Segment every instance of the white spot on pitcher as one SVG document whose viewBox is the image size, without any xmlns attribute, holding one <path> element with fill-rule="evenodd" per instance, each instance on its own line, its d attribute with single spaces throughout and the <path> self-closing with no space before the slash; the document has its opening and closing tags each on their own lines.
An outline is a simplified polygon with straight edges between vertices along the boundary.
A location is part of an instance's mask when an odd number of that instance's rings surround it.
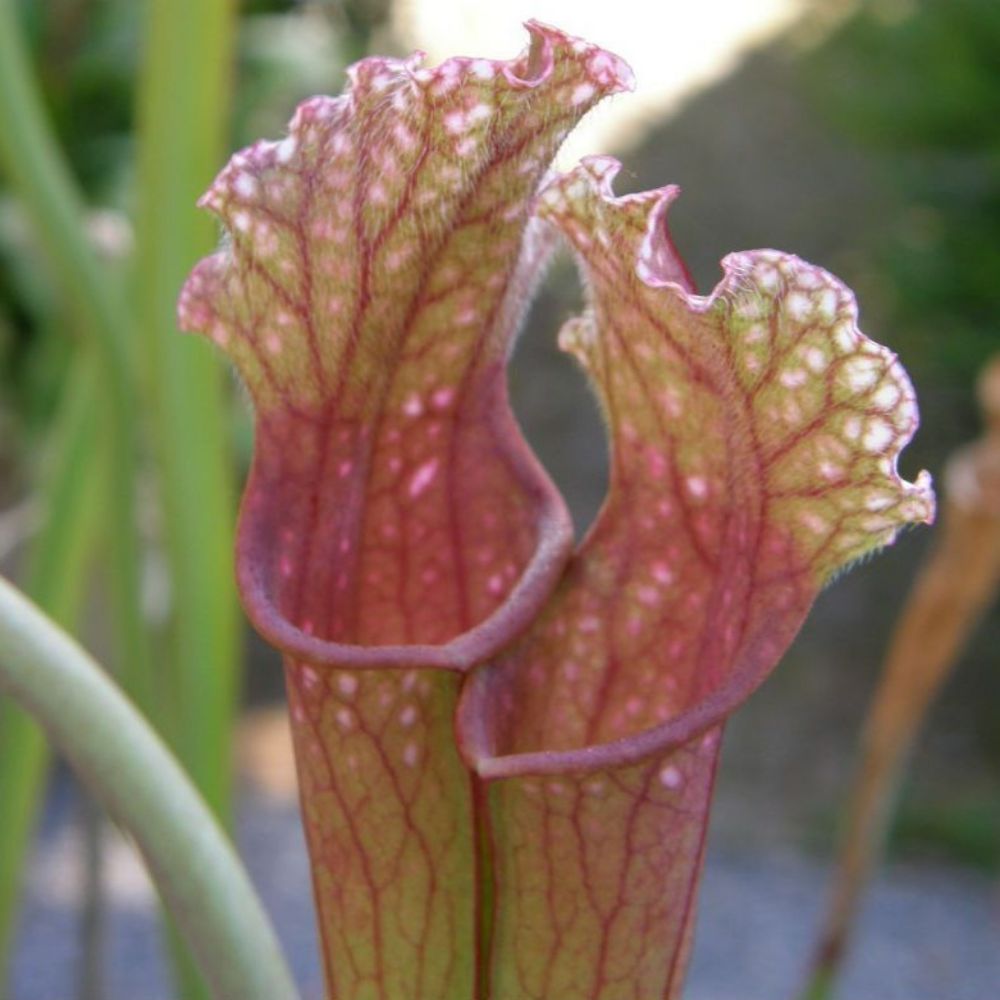
<svg viewBox="0 0 1000 1000">
<path fill-rule="evenodd" d="M 410 481 L 408 489 L 409 496 L 414 499 L 424 493 L 434 480 L 437 474 L 440 460 L 436 457 L 427 461 L 417 468 Z"/>
<path fill-rule="evenodd" d="M 680 788 L 684 781 L 683 776 L 678 768 L 673 765 L 667 765 L 660 770 L 659 779 L 662 785 L 669 790 L 674 791 Z"/>
</svg>

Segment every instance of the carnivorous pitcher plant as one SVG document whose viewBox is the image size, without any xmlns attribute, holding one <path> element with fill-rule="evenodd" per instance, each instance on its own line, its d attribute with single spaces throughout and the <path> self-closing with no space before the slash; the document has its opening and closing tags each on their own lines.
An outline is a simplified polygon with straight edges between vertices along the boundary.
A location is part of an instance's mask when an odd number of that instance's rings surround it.
<svg viewBox="0 0 1000 1000">
<path fill-rule="evenodd" d="M 929 476 L 902 482 L 895 459 L 918 425 L 912 388 L 893 355 L 858 332 L 855 299 L 835 277 L 788 254 L 765 250 L 728 255 L 721 282 L 707 295 L 697 294 L 666 229 L 675 187 L 619 197 L 611 189 L 618 162 L 594 156 L 562 176 L 548 167 L 565 134 L 598 99 L 630 88 L 631 72 L 617 56 L 534 22 L 528 51 L 511 62 L 458 58 L 427 70 L 420 59 L 367 58 L 352 67 L 344 96 L 303 102 L 282 141 L 258 143 L 235 155 L 202 200 L 227 229 L 226 245 L 195 268 L 179 301 L 183 327 L 209 335 L 235 363 L 256 407 L 256 450 L 239 522 L 238 579 L 253 625 L 283 653 L 329 997 L 341 1000 L 647 1000 L 679 996 L 689 947 L 713 781 L 725 720 L 778 663 L 823 584 L 841 568 L 892 539 L 902 525 L 933 518 Z M 561 240 L 576 254 L 588 304 L 558 335 L 585 370 L 604 410 L 612 455 L 609 493 L 596 523 L 576 550 L 565 505 L 523 439 L 508 406 L 504 371 L 514 336 L 549 254 Z"/>
</svg>

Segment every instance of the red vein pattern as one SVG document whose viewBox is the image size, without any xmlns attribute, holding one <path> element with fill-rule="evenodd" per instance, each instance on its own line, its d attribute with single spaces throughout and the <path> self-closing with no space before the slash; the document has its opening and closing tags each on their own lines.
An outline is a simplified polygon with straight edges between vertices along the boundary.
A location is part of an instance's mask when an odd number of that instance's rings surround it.
<svg viewBox="0 0 1000 1000">
<path fill-rule="evenodd" d="M 301 104 L 283 142 L 257 144 L 235 156 L 201 202 L 224 221 L 230 245 L 198 265 L 180 296 L 181 324 L 211 336 L 237 365 L 253 399 L 257 416 L 254 462 L 240 517 L 238 571 L 244 602 L 255 627 L 284 652 L 288 689 L 329 996 L 340 1000 L 469 998 L 474 991 L 477 932 L 473 795 L 453 742 L 452 721 L 460 674 L 507 645 L 531 623 L 561 574 L 573 537 L 563 503 L 523 442 L 507 405 L 504 367 L 510 343 L 546 257 L 549 239 L 531 215 L 538 184 L 564 134 L 599 97 L 630 87 L 630 72 L 615 56 L 545 26 L 530 23 L 531 48 L 512 63 L 457 58 L 431 70 L 412 60 L 366 59 L 349 70 L 350 86 L 340 99 L 316 98 Z"/>
<path fill-rule="evenodd" d="M 925 472 L 911 485 L 896 475 L 896 457 L 917 426 L 912 388 L 893 355 L 858 332 L 854 297 L 834 277 L 789 255 L 768 251 L 733 254 L 724 261 L 724 278 L 708 298 L 695 295 L 667 234 L 665 215 L 676 189 L 615 198 L 610 185 L 619 164 L 608 158 L 591 158 L 542 192 L 540 213 L 560 230 L 576 252 L 589 293 L 589 309 L 562 329 L 561 344 L 582 362 L 602 400 L 612 443 L 611 487 L 604 509 L 539 620 L 517 645 L 469 677 L 458 710 L 458 735 L 464 757 L 488 785 L 495 879 L 490 1000 L 649 1000 L 678 997 L 692 934 L 695 894 L 723 722 L 773 668 L 792 640 L 817 592 L 836 570 L 892 539 L 901 525 L 933 518 L 933 498 Z"/>
</svg>

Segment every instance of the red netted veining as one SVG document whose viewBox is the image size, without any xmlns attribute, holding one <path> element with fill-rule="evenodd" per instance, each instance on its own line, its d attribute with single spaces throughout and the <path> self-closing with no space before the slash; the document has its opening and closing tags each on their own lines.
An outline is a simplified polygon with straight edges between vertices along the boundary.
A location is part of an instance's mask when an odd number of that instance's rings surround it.
<svg viewBox="0 0 1000 1000">
<path fill-rule="evenodd" d="M 458 58 L 425 70 L 419 60 L 366 59 L 350 69 L 347 93 L 301 104 L 283 141 L 257 144 L 235 156 L 202 200 L 226 226 L 230 242 L 194 270 L 180 298 L 181 324 L 209 335 L 234 361 L 254 401 L 257 419 L 253 468 L 241 510 L 237 562 L 243 601 L 256 628 L 284 652 L 304 814 L 331 997 L 431 998 L 472 995 L 477 917 L 470 779 L 455 750 L 451 724 L 458 677 L 421 668 L 465 669 L 507 645 L 531 622 L 559 577 L 573 536 L 562 501 L 524 443 L 507 404 L 504 366 L 512 338 L 544 266 L 551 239 L 531 216 L 539 182 L 564 135 L 593 102 L 630 84 L 628 70 L 614 56 L 553 29 L 532 23 L 530 50 L 510 63 Z"/>
<path fill-rule="evenodd" d="M 475 996 L 481 985 L 492 1000 L 616 1000 L 675 997 L 682 982 L 721 730 L 727 716 L 777 664 L 821 585 L 838 569 L 934 513 L 927 476 L 910 485 L 896 475 L 896 457 L 917 426 L 912 388 L 892 354 L 859 334 L 853 297 L 834 277 L 787 254 L 759 250 L 726 258 L 724 279 L 709 297 L 697 296 L 665 229 L 673 188 L 617 199 L 609 188 L 617 163 L 598 157 L 538 190 L 554 151 L 577 119 L 602 96 L 631 86 L 630 71 L 612 54 L 534 23 L 529 51 L 509 63 L 459 58 L 425 70 L 419 60 L 366 59 L 350 69 L 346 94 L 304 102 L 282 142 L 257 144 L 235 156 L 202 200 L 226 225 L 228 245 L 196 267 L 181 294 L 181 324 L 209 335 L 235 362 L 257 409 L 254 463 L 241 511 L 237 562 L 242 596 L 255 626 L 285 654 L 291 715 L 330 997 L 408 1000 Z M 590 296 L 586 313 L 563 328 L 560 341 L 587 368 L 607 415 L 613 457 L 609 498 L 588 538 L 570 560 L 571 529 L 563 503 L 521 437 L 507 403 L 504 369 L 511 341 L 559 230 L 577 254 Z"/>
<path fill-rule="evenodd" d="M 586 313 L 563 328 L 561 342 L 586 367 L 606 411 L 612 447 L 611 486 L 604 508 L 546 609 L 522 641 L 470 678 L 459 710 L 459 731 L 465 757 L 482 776 L 494 780 L 492 822 L 519 835 L 504 838 L 497 852 L 494 976 L 498 996 L 568 1000 L 674 996 L 680 987 L 721 723 L 779 661 L 823 583 L 841 566 L 891 539 L 902 524 L 931 518 L 934 507 L 926 477 L 907 485 L 895 473 L 896 456 L 917 427 L 912 388 L 892 354 L 859 334 L 852 295 L 832 276 L 789 255 L 760 251 L 727 257 L 725 278 L 709 298 L 694 295 L 665 230 L 665 213 L 674 189 L 615 199 L 609 186 L 618 164 L 601 157 L 552 182 L 542 197 L 542 213 L 560 228 L 579 256 L 590 299 Z M 512 945 L 524 935 L 535 947 Z"/>
<path fill-rule="evenodd" d="M 526 624 L 553 581 L 570 534 L 561 502 L 524 444 L 507 405 L 503 368 L 510 342 L 547 256 L 547 241 L 529 219 L 538 182 L 567 131 L 597 99 L 628 84 L 625 68 L 609 54 L 540 25 L 532 25 L 533 48 L 511 64 L 459 58 L 427 71 L 414 60 L 367 59 L 352 68 L 347 94 L 303 103 L 282 142 L 257 144 L 236 155 L 203 199 L 230 231 L 230 246 L 199 264 L 185 287 L 179 308 L 184 327 L 206 332 L 232 357 L 251 391 L 258 417 L 254 468 L 241 516 L 239 570 L 247 608 L 261 631 L 284 649 L 313 661 L 466 666 Z M 481 649 L 467 639 L 459 650 L 443 647 L 483 624 Z M 415 654 L 390 647 L 436 646 Z"/>
</svg>

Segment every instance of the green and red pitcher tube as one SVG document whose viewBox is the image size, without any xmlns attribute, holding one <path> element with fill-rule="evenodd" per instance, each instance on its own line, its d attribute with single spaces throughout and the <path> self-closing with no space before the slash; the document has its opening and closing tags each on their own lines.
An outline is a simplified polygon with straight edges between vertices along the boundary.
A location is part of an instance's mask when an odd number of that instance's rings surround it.
<svg viewBox="0 0 1000 1000">
<path fill-rule="evenodd" d="M 674 188 L 615 197 L 616 160 L 594 156 L 564 175 L 549 171 L 556 149 L 577 120 L 603 96 L 631 89 L 631 72 L 617 56 L 534 22 L 529 50 L 511 62 L 458 58 L 426 70 L 420 60 L 366 59 L 352 67 L 345 95 L 302 103 L 284 139 L 238 152 L 201 201 L 226 227 L 227 244 L 196 267 L 181 294 L 181 324 L 211 337 L 235 363 L 256 408 L 255 454 L 238 526 L 238 576 L 245 606 L 256 628 L 283 653 L 329 998 L 340 1000 L 648 1000 L 679 997 L 689 947 L 712 788 L 724 722 L 781 659 L 820 588 L 840 569 L 934 512 L 929 477 L 901 481 L 895 459 L 918 425 L 912 386 L 892 354 L 859 333 L 853 295 L 829 273 L 774 250 L 731 254 L 712 293 L 698 296 L 666 230 Z M 562 241 L 577 256 L 588 305 L 560 331 L 560 344 L 581 362 L 604 408 L 612 457 L 609 493 L 596 523 L 577 549 L 565 504 L 523 439 L 507 402 L 506 365 L 515 335 L 551 252 Z"/>
</svg>

